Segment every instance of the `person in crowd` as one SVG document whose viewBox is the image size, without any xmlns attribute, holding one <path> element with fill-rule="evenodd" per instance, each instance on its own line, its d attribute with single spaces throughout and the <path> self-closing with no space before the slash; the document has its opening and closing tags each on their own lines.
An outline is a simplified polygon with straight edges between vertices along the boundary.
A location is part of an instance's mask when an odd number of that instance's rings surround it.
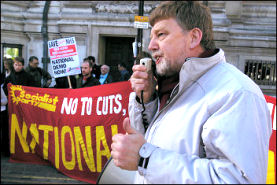
<svg viewBox="0 0 277 185">
<path fill-rule="evenodd" d="M 93 56 L 89 56 L 87 57 L 90 62 L 91 62 L 93 66 L 92 69 L 92 73 L 95 78 L 99 80 L 101 72 L 100 66 L 96 64 L 95 57 Z"/>
<path fill-rule="evenodd" d="M 179 184 L 198 183 L 202 184 L 223 183 L 239 184 L 251 183 L 266 184 L 269 144 L 272 129 L 271 116 L 264 96 L 258 85 L 234 66 L 226 62 L 224 51 L 220 48 L 216 48 L 213 38 L 213 27 L 210 9 L 198 1 L 171 1 L 162 3 L 152 11 L 149 18 L 151 26 L 150 42 L 148 48 L 151 52 L 156 64 L 156 70 L 158 77 L 156 82 L 152 72 L 146 72 L 146 67 L 142 65 L 134 65 L 130 80 L 133 91 L 129 98 L 129 116 L 123 120 L 123 127 L 126 133 L 117 134 L 112 137 L 111 154 L 115 165 L 126 170 L 137 170 L 134 183 L 142 184 L 151 183 L 168 184 L 175 183 Z M 154 88 L 158 83 L 158 91 Z"/>
<path fill-rule="evenodd" d="M 5 87 L 6 91 L 6 95 L 3 89 L 4 84 L 6 81 L 8 76 L 14 71 L 13 66 L 13 60 L 10 58 L 5 58 L 4 61 L 4 70 L 2 74 L 1 75 L 1 145 L 3 154 L 8 157 L 10 155 L 9 148 L 9 134 L 8 109 L 7 90 L 6 88 L 8 87 Z"/>
<path fill-rule="evenodd" d="M 77 88 L 88 87 L 98 85 L 100 85 L 100 83 L 92 74 L 92 67 L 93 67 L 91 62 L 90 62 L 88 58 L 85 58 L 81 66 L 82 75 L 77 80 Z"/>
<path fill-rule="evenodd" d="M 101 73 L 99 81 L 101 85 L 103 84 L 112 83 L 113 81 L 113 79 L 110 73 L 110 68 L 109 66 L 104 64 L 104 65 L 101 66 Z"/>
<path fill-rule="evenodd" d="M 26 72 L 30 74 L 34 82 L 32 85 L 34 87 L 44 87 L 48 88 L 52 81 L 52 78 L 50 74 L 45 70 L 39 67 L 38 68 L 39 62 L 39 61 L 37 57 L 35 56 L 31 56 L 29 59 L 29 65 L 25 68 Z M 42 81 L 44 82 L 46 83 L 42 83 Z"/>
<path fill-rule="evenodd" d="M 8 77 L 7 77 L 5 82 L 4 83 L 3 88 L 6 95 L 8 94 L 7 85 L 9 83 L 13 84 L 14 85 L 33 86 L 31 85 L 35 82 L 31 79 L 33 78 L 24 70 L 24 59 L 21 57 L 15 57 L 13 67 L 14 69 Z"/>
<path fill-rule="evenodd" d="M 5 94 L 1 83 L 1 154 L 2 152 L 5 156 L 9 156 L 9 128 L 8 117 L 7 106 L 8 100 L 6 94 Z"/>
<path fill-rule="evenodd" d="M 56 85 L 55 83 L 54 88 L 70 88 L 69 81 L 68 83 L 68 79 L 65 75 L 65 77 L 61 77 L 55 78 Z M 74 75 L 70 75 L 72 76 L 68 76 L 70 77 L 70 82 L 73 90 L 74 89 L 76 88 L 76 81 L 77 81 Z"/>
<path fill-rule="evenodd" d="M 3 60 L 4 66 L 4 70 L 1 75 L 1 84 L 3 84 L 5 80 L 10 74 L 13 70 L 13 60 L 10 58 L 6 58 Z"/>
<path fill-rule="evenodd" d="M 118 65 L 118 69 L 121 74 L 119 81 L 125 81 L 129 80 L 130 76 L 130 74 L 128 70 L 126 68 L 126 64 L 124 63 L 119 63 Z"/>
</svg>

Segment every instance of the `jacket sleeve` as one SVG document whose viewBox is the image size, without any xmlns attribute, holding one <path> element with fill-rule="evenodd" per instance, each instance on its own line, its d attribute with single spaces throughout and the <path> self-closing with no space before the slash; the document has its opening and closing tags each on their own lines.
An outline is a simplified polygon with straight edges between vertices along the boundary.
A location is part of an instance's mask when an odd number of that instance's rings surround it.
<svg viewBox="0 0 277 185">
<path fill-rule="evenodd" d="M 129 107 L 128 107 L 130 122 L 131 122 L 131 126 L 144 135 L 145 131 L 142 121 L 142 115 L 141 113 L 143 110 L 142 104 L 137 101 L 136 98 L 136 93 L 134 92 L 132 92 L 129 97 Z M 157 111 L 158 103 L 158 98 L 156 98 L 156 99 L 146 104 L 145 105 L 145 110 L 146 118 L 149 124 L 150 124 L 154 116 Z"/>
<path fill-rule="evenodd" d="M 157 148 L 150 157 L 146 173 L 145 178 L 148 183 L 166 183 L 164 184 L 178 183 L 182 184 L 189 183 L 229 183 L 233 184 L 244 183 L 257 183 L 264 184 L 266 181 L 267 166 L 268 160 L 269 139 L 272 131 L 270 114 L 265 101 L 263 97 L 247 92 L 240 92 L 220 100 L 209 105 L 210 116 L 203 126 L 203 130 L 201 136 L 205 145 L 206 157 L 202 158 L 196 155 L 189 155 L 185 153 L 178 152 Z"/>
<path fill-rule="evenodd" d="M 52 78 L 49 72 L 48 72 L 43 69 L 42 68 L 42 73 L 43 77 L 47 79 L 48 80 L 52 80 Z"/>
<path fill-rule="evenodd" d="M 41 69 L 42 71 L 42 77 L 46 79 L 45 81 L 46 81 L 44 85 L 44 87 L 49 87 L 50 83 L 51 85 L 52 79 L 52 78 L 49 72 L 43 69 Z"/>
<path fill-rule="evenodd" d="M 1 86 L 1 106 L 5 106 L 8 102 L 7 96 L 6 95 L 2 87 L 2 84 Z"/>
<path fill-rule="evenodd" d="M 8 77 L 4 79 L 3 89 L 5 94 L 6 94 L 7 97 L 8 95 L 8 89 L 7 84 L 10 83 L 11 83 L 11 79 L 10 74 Z"/>
</svg>

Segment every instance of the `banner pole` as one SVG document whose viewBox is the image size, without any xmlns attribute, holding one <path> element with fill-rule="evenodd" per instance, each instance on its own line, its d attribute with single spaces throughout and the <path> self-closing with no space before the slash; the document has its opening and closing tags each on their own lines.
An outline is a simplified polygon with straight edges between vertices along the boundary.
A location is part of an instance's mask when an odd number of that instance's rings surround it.
<svg viewBox="0 0 277 185">
<path fill-rule="evenodd" d="M 67 77 L 69 85 L 69 88 L 73 89 L 72 88 L 71 81 L 68 75 Z"/>
</svg>

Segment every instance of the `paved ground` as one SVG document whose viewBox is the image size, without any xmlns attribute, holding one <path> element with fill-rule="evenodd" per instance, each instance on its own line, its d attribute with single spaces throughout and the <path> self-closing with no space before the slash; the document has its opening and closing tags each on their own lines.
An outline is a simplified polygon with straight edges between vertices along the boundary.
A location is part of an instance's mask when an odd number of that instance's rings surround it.
<svg viewBox="0 0 277 185">
<path fill-rule="evenodd" d="M 55 169 L 54 167 L 45 165 L 28 164 L 16 163 L 12 163 L 8 162 L 9 158 L 4 156 L 1 152 L 1 184 L 87 184 L 87 183 L 70 178 L 71 177 L 66 176 Z"/>
</svg>

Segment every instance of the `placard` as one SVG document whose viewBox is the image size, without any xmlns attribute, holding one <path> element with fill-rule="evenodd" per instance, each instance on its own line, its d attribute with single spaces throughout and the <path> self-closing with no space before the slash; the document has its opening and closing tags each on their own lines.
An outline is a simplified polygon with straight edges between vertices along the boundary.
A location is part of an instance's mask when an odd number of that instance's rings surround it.
<svg viewBox="0 0 277 185">
<path fill-rule="evenodd" d="M 80 74 L 81 72 L 78 54 L 77 50 L 75 37 L 71 37 L 69 38 L 65 38 L 49 41 L 48 42 L 48 47 L 51 64 L 54 76 L 56 78 L 60 77 L 73 75 Z"/>
</svg>

